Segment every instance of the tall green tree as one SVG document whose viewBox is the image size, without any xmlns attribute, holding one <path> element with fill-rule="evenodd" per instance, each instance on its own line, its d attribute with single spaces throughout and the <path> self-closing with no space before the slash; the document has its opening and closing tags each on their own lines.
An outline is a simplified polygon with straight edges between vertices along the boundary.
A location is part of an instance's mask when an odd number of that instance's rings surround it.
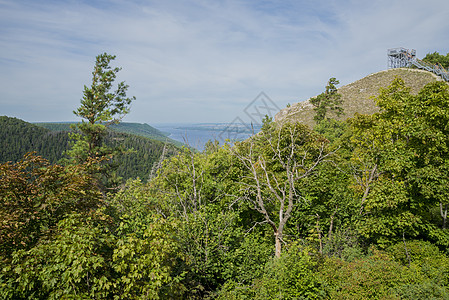
<svg viewBox="0 0 449 300">
<path fill-rule="evenodd" d="M 408 237 L 427 236 L 443 245 L 447 244 L 447 234 L 444 230 L 447 214 L 446 206 L 448 194 L 449 160 L 448 130 L 447 126 L 449 118 L 449 86 L 443 82 L 437 82 L 426 85 L 417 95 L 412 95 L 402 79 L 398 78 L 386 89 L 382 89 L 376 101 L 382 111 L 372 116 L 357 116 L 349 122 L 353 133 L 351 138 L 354 148 L 351 162 L 353 166 L 354 176 L 360 188 L 360 214 L 365 216 L 360 224 L 362 234 L 382 244 Z M 438 220 L 429 212 L 441 208 L 442 223 L 438 224 Z M 438 229 L 438 225 L 442 224 L 443 229 Z"/>
<path fill-rule="evenodd" d="M 129 111 L 131 103 L 136 97 L 127 97 L 127 91 L 129 86 L 122 82 L 118 83 L 114 88 L 114 82 L 121 68 L 117 67 L 111 67 L 110 64 L 116 57 L 116 56 L 105 53 L 96 56 L 96 61 L 92 75 L 92 83 L 90 87 L 84 86 L 83 96 L 80 107 L 74 111 L 75 115 L 82 118 L 82 122 L 74 127 L 79 132 L 71 135 L 75 141 L 70 149 L 67 153 L 74 163 L 82 163 L 90 159 L 108 160 L 112 158 L 117 150 L 104 145 L 104 139 L 106 135 L 108 126 L 112 124 L 117 124 Z M 94 173 L 101 174 L 107 164 L 103 164 L 103 167 L 94 171 Z"/>
<path fill-rule="evenodd" d="M 341 115 L 343 113 L 343 109 L 341 106 L 342 102 L 341 97 L 336 86 L 340 82 L 335 78 L 330 78 L 326 87 L 325 91 L 319 95 L 310 99 L 310 102 L 314 107 L 316 114 L 313 119 L 317 122 L 319 122 L 326 119 L 327 114 L 329 110 L 335 112 L 337 116 Z"/>
</svg>

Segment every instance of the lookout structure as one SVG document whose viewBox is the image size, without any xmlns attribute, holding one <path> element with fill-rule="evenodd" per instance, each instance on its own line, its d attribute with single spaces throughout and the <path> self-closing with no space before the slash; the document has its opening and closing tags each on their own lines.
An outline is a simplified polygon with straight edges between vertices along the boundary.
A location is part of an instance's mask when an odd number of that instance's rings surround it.
<svg viewBox="0 0 449 300">
<path fill-rule="evenodd" d="M 395 68 L 410 67 L 412 63 L 412 60 L 416 59 L 416 50 L 414 49 L 407 49 L 400 47 L 402 48 L 396 48 L 388 49 L 389 67 L 390 68 Z"/>
<path fill-rule="evenodd" d="M 449 82 L 449 75 L 448 70 L 444 69 L 440 64 L 432 64 L 421 60 L 416 57 L 416 49 L 406 49 L 401 47 L 399 48 L 392 48 L 387 50 L 388 60 L 389 64 L 388 65 L 389 68 L 402 68 L 416 67 L 420 69 L 426 70 L 435 74 L 439 76 L 444 80 Z"/>
</svg>

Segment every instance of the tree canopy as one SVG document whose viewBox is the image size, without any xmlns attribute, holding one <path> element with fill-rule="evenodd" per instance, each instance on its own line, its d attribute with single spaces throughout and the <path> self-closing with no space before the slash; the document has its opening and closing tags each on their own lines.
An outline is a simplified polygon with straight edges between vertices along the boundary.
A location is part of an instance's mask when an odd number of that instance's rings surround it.
<svg viewBox="0 0 449 300">
<path fill-rule="evenodd" d="M 445 55 L 441 54 L 437 52 L 432 52 L 434 53 L 428 53 L 423 59 L 423 61 L 433 64 L 440 64 L 443 68 L 448 69 L 449 69 L 449 53 L 448 53 Z"/>
</svg>

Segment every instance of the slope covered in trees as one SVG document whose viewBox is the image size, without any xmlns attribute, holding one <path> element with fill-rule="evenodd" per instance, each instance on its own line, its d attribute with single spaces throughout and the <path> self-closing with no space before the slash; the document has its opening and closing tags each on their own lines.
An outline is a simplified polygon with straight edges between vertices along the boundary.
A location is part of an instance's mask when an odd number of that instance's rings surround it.
<svg viewBox="0 0 449 300">
<path fill-rule="evenodd" d="M 117 124 L 112 124 L 110 127 L 111 130 L 121 133 L 126 133 L 164 142 L 168 141 L 168 142 L 177 146 L 182 146 L 182 143 L 176 141 L 168 138 L 166 134 L 151 126 L 145 123 L 144 124 L 136 123 L 121 122 Z M 33 123 L 38 126 L 49 129 L 53 131 L 71 131 L 70 126 L 76 124 L 71 122 L 62 123 L 54 122 L 50 123 L 40 122 L 38 123 Z"/>
<path fill-rule="evenodd" d="M 39 155 L 47 159 L 53 164 L 65 157 L 63 153 L 69 149 L 70 137 L 69 138 L 70 123 L 54 123 L 53 131 L 18 119 L 2 116 L 0 119 L 0 163 L 20 161 L 26 153 L 35 151 Z M 146 180 L 151 174 L 154 164 L 158 162 L 162 155 L 165 147 L 167 157 L 174 154 L 176 150 L 175 146 L 140 136 L 119 132 L 111 131 L 106 138 L 106 144 L 116 146 L 120 145 L 127 149 L 134 149 L 130 153 L 121 155 L 116 159 L 119 166 L 117 171 L 117 175 L 125 179 L 139 177 Z"/>
<path fill-rule="evenodd" d="M 5 116 L 0 116 L 0 162 L 14 161 L 13 162 L 20 160 L 26 153 L 35 151 L 52 162 L 56 162 L 62 157 L 62 153 L 67 149 L 69 138 L 66 132 L 54 131 L 39 127 L 16 118 L 12 118 Z"/>
</svg>

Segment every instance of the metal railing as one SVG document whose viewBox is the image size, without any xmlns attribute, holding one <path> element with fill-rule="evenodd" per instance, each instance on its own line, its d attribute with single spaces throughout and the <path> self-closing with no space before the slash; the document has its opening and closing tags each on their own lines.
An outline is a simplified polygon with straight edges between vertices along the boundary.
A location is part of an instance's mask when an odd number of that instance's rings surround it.
<svg viewBox="0 0 449 300">
<path fill-rule="evenodd" d="M 438 63 L 436 64 L 429 63 L 415 58 L 415 59 L 410 60 L 410 64 L 420 69 L 426 70 L 435 74 L 439 76 L 444 80 L 448 82 L 449 82 L 449 75 L 448 70 L 447 70 Z"/>
</svg>

